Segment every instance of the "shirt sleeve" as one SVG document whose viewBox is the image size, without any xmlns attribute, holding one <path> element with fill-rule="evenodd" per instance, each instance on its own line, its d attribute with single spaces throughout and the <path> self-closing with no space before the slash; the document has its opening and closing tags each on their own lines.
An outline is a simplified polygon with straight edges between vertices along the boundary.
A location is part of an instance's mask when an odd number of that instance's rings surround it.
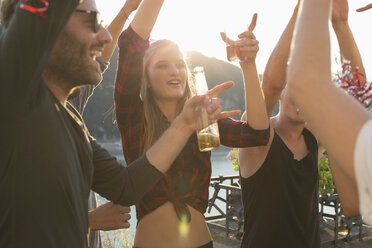
<svg viewBox="0 0 372 248">
<path fill-rule="evenodd" d="M 41 81 L 41 75 L 48 61 L 57 39 L 60 33 L 67 23 L 74 10 L 80 1 L 76 0 L 66 0 L 62 1 L 56 0 L 49 0 L 49 5 L 47 9 L 44 13 L 47 16 L 44 18 L 21 7 L 21 3 L 33 7 L 40 7 L 40 1 L 36 0 L 31 0 L 27 1 L 20 1 L 17 5 L 13 16 L 7 28 L 0 37 L 0 72 L 1 92 L 6 96 L 17 99 L 19 106 L 27 108 L 31 100 L 37 98 Z"/>
<path fill-rule="evenodd" d="M 354 155 L 354 164 L 357 184 L 359 196 L 360 206 L 360 211 L 364 218 L 364 221 L 369 224 L 372 224 L 372 119 L 363 126 L 358 135 L 355 148 Z"/>
<path fill-rule="evenodd" d="M 122 138 L 123 153 L 128 164 L 138 157 L 142 140 L 141 132 L 143 129 L 144 114 L 143 113 L 143 105 L 140 96 L 140 92 L 142 81 L 143 59 L 145 53 L 149 45 L 149 41 L 143 39 L 129 26 L 120 36 L 118 41 L 119 53 L 118 70 L 115 85 L 115 91 L 114 95 L 116 115 L 117 124 Z"/>
<path fill-rule="evenodd" d="M 100 146 L 95 140 L 92 140 L 94 172 L 92 190 L 111 201 L 117 204 L 118 203 L 124 206 L 129 206 L 137 203 L 164 175 L 152 165 L 150 163 L 145 155 L 141 156 L 130 165 L 132 166 L 125 167 L 117 162 L 116 158 L 110 155 L 108 151 Z"/>
<path fill-rule="evenodd" d="M 142 79 L 143 59 L 145 52 L 149 46 L 149 40 L 144 40 L 129 26 L 120 36 L 118 41 L 119 53 L 118 69 L 115 87 L 115 102 L 117 110 L 121 113 L 132 112 L 130 106 L 137 105 L 140 100 L 140 92 Z"/>
<path fill-rule="evenodd" d="M 247 122 L 234 120 L 230 118 L 226 118 L 218 121 L 220 136 L 221 144 L 230 147 L 235 147 L 239 148 L 244 147 L 250 147 L 267 145 L 270 137 L 270 126 L 266 129 L 260 130 L 253 129 Z"/>
</svg>

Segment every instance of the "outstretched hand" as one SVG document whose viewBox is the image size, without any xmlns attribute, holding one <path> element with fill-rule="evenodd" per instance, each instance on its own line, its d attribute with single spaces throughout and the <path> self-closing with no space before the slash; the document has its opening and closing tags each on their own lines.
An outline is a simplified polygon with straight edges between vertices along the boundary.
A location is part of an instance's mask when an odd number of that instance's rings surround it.
<svg viewBox="0 0 372 248">
<path fill-rule="evenodd" d="M 346 0 L 333 0 L 332 11 L 332 21 L 333 23 L 338 22 L 344 22 L 348 21 L 348 14 L 349 10 L 348 1 Z"/>
<path fill-rule="evenodd" d="M 369 4 L 363 7 L 357 9 L 356 11 L 358 12 L 362 12 L 372 8 L 372 3 L 370 4 Z"/>
<path fill-rule="evenodd" d="M 235 84 L 232 82 L 226 82 L 219 85 L 208 91 L 207 95 L 195 96 L 186 101 L 182 112 L 180 116 L 185 122 L 190 129 L 195 131 L 201 129 L 205 127 L 198 121 L 201 117 L 203 113 L 203 109 L 205 109 L 208 115 L 209 121 L 208 125 L 214 121 L 219 119 L 233 117 L 241 114 L 241 110 L 226 111 L 222 112 L 221 100 L 215 97 L 231 87 Z"/>
</svg>

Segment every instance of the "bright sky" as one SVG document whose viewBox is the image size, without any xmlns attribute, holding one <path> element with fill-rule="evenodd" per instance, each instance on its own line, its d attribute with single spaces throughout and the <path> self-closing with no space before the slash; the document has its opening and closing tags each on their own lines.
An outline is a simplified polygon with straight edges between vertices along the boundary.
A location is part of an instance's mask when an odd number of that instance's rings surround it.
<svg viewBox="0 0 372 248">
<path fill-rule="evenodd" d="M 260 43 L 260 49 L 256 60 L 259 73 L 262 73 L 264 69 L 271 52 L 289 20 L 297 0 L 254 0 L 165 0 L 164 4 L 154 29 L 151 37 L 155 39 L 169 39 L 174 41 L 179 44 L 184 51 L 191 50 L 201 51 L 205 56 L 214 57 L 226 61 L 225 45 L 220 38 L 219 33 L 233 24 L 243 27 L 250 23 L 253 13 L 258 12 L 258 19 L 255 34 Z M 359 47 L 368 77 L 372 78 L 372 37 L 371 33 L 372 15 L 372 10 L 360 13 L 354 12 L 358 7 L 362 7 L 371 2 L 371 0 L 353 0 L 349 2 L 349 24 Z M 99 8 L 106 23 L 109 24 L 114 17 L 123 5 L 125 1 L 121 0 L 96 0 Z M 338 47 L 333 35 L 332 49 L 333 55 L 332 60 L 338 53 Z M 130 17 L 127 23 L 129 24 L 134 15 L 134 12 Z"/>
</svg>

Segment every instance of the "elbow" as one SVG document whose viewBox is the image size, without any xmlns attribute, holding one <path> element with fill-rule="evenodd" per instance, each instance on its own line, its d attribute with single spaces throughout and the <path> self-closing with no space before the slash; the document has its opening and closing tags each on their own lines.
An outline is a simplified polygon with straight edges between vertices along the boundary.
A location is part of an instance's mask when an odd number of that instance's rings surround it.
<svg viewBox="0 0 372 248">
<path fill-rule="evenodd" d="M 262 88 L 266 96 L 267 93 L 271 93 L 273 94 L 278 92 L 282 92 L 286 86 L 286 79 L 284 78 L 273 77 L 269 75 L 265 74 L 263 76 L 262 84 Z"/>
<path fill-rule="evenodd" d="M 263 138 L 259 141 L 261 141 L 261 145 L 260 143 L 261 146 L 265 146 L 269 143 L 270 137 L 270 125 L 268 124 L 267 130 L 266 128 Z"/>
<path fill-rule="evenodd" d="M 264 140 L 261 144 L 263 146 L 267 146 L 269 142 L 270 137 L 270 133 Z"/>
<path fill-rule="evenodd" d="M 142 199 L 146 192 L 139 192 L 134 184 L 126 183 L 125 186 L 119 189 L 119 187 L 118 186 L 117 191 L 109 196 L 107 196 L 101 195 L 107 198 L 109 200 L 116 204 L 119 204 L 123 206 L 130 206 L 135 205 L 140 202 L 141 198 Z M 126 179 L 130 181 L 132 179 Z"/>
<path fill-rule="evenodd" d="M 120 198 L 123 200 L 119 201 L 121 205 L 126 206 L 130 206 L 138 204 L 142 198 L 143 198 L 144 194 L 141 194 L 135 190 L 129 192 L 123 197 Z"/>
</svg>

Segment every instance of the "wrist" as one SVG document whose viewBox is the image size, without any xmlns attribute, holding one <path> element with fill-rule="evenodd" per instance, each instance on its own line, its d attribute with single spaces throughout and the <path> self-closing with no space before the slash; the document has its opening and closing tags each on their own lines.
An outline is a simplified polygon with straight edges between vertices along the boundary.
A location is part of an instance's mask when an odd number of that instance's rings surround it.
<svg viewBox="0 0 372 248">
<path fill-rule="evenodd" d="M 254 66 L 256 65 L 255 60 L 255 58 L 248 58 L 244 61 L 239 62 L 242 69 L 244 70 L 245 67 Z"/>
<path fill-rule="evenodd" d="M 95 221 L 95 214 L 94 210 L 91 210 L 89 211 L 88 212 L 89 226 L 90 230 L 97 230 L 97 223 Z"/>
<path fill-rule="evenodd" d="M 120 13 L 122 16 L 123 17 L 126 19 L 128 19 L 130 14 L 131 14 L 132 11 L 129 7 L 125 6 L 120 10 Z"/>
<path fill-rule="evenodd" d="M 196 131 L 192 126 L 191 124 L 190 126 L 184 118 L 183 119 L 182 112 L 172 123 L 171 127 L 174 128 L 177 133 L 184 134 L 185 136 L 189 136 Z"/>
<path fill-rule="evenodd" d="M 331 22 L 333 27 L 335 30 L 338 29 L 342 30 L 343 28 L 348 26 L 348 21 L 346 20 L 332 20 L 332 22 Z"/>
</svg>

